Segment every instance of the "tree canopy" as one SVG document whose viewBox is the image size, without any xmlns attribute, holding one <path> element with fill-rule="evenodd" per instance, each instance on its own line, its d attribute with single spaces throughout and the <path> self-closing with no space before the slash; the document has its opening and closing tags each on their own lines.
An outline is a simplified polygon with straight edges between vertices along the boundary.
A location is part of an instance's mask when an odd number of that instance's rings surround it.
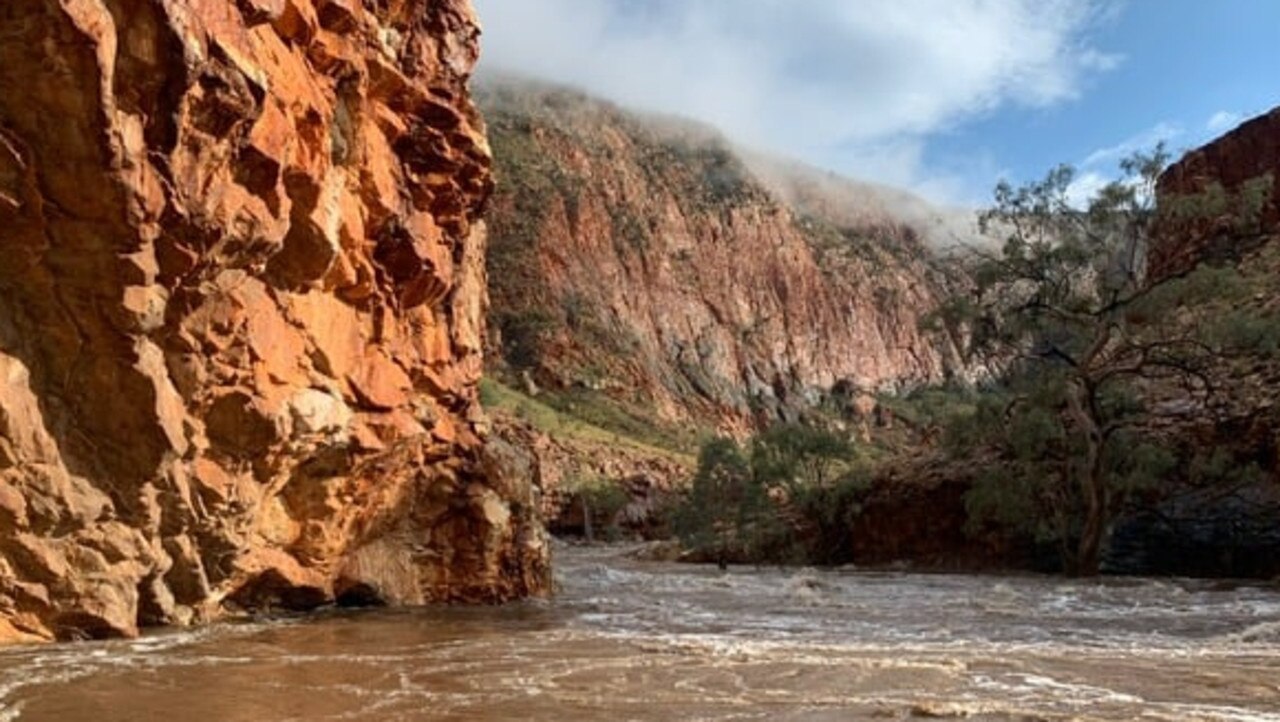
<svg viewBox="0 0 1280 722">
<path fill-rule="evenodd" d="M 1200 214 L 1230 220 L 1216 224 L 1222 234 L 1247 235 L 1267 193 L 1269 179 L 1247 184 L 1233 194 L 1213 186 L 1206 193 L 1156 205 L 1156 182 L 1169 157 L 1160 146 L 1151 153 L 1138 153 L 1120 163 L 1124 177 L 1102 188 L 1085 208 L 1072 203 L 1073 169 L 1060 165 L 1041 180 L 1018 187 L 1003 182 L 995 188 L 994 205 L 979 216 L 984 232 L 1004 237 L 999 250 L 972 249 L 969 262 L 970 292 L 947 303 L 932 319 L 933 327 L 964 340 L 969 360 L 986 365 L 999 390 L 1002 406 L 985 418 L 1005 463 L 981 480 L 969 499 L 976 517 L 1022 518 L 1040 537 L 1056 539 L 1071 570 L 1082 574 L 1096 573 L 1110 526 L 1127 501 L 1159 480 L 1174 462 L 1150 435 L 1152 390 L 1176 388 L 1185 405 L 1207 410 L 1214 391 L 1213 366 L 1224 356 L 1238 351 L 1228 338 L 1194 319 L 1206 300 L 1228 298 L 1239 285 L 1234 267 L 1194 264 L 1184 272 L 1160 278 L 1149 276 L 1147 260 L 1158 221 L 1175 215 L 1182 220 Z"/>
</svg>

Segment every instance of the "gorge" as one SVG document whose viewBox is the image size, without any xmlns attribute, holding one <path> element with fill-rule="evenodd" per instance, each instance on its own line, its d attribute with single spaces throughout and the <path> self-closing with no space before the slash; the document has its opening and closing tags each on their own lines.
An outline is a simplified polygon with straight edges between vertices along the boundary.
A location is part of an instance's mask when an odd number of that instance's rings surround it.
<svg viewBox="0 0 1280 722">
<path fill-rule="evenodd" d="M 474 77 L 484 35 L 470 0 L 4 0 L 0 23 L 0 722 L 452 718 L 1176 720 L 1280 721 L 1280 198 L 1280 107 L 1250 120 L 1164 167 L 1149 192 L 1120 182 L 1089 209 L 1067 198 L 1070 176 L 996 190 L 1004 224 L 978 224 L 973 212 L 746 148 L 707 124 L 624 107 L 574 88 L 493 69 Z M 1096 542 L 1088 565 L 1070 565 L 1083 538 Z M 1005 343 L 985 356 L 974 341 Z"/>
</svg>

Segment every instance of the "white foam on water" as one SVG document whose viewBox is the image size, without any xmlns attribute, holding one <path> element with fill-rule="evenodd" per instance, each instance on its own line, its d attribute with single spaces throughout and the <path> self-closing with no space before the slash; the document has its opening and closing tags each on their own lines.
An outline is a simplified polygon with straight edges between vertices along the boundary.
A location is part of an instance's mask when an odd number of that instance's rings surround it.
<svg viewBox="0 0 1280 722">
<path fill-rule="evenodd" d="M 1020 680 L 1020 684 L 1011 686 L 1015 690 L 1026 690 L 1034 692 L 1049 692 L 1052 699 L 1069 701 L 1070 703 L 1089 705 L 1099 703 L 1142 704 L 1146 701 L 1143 698 L 1094 685 L 1061 681 L 1044 675 L 1027 673 L 1011 675 L 1015 679 Z"/>
<path fill-rule="evenodd" d="M 1242 630 L 1224 635 L 1219 639 L 1226 642 L 1248 645 L 1261 644 L 1280 644 L 1280 620 L 1262 622 L 1250 625 Z"/>
<path fill-rule="evenodd" d="M 411 718 L 419 710 L 473 717 L 492 704 L 516 705 L 523 700 L 562 701 L 609 716 L 655 718 L 659 711 L 692 718 L 704 712 L 645 706 L 656 684 L 665 684 L 679 704 L 710 704 L 708 717 L 762 716 L 751 700 L 786 718 L 865 704 L 890 704 L 894 713 L 976 717 L 1198 720 L 1217 722 L 1280 722 L 1266 701 L 1271 669 L 1280 677 L 1280 593 L 1260 586 L 1225 590 L 1202 583 L 1136 580 L 1079 583 L 1044 577 L 962 577 L 840 571 L 695 567 L 635 561 L 567 551 L 556 574 L 563 587 L 557 600 L 533 607 L 374 615 L 369 621 L 330 617 L 205 628 L 117 642 L 0 653 L 0 722 L 16 722 L 50 695 L 75 694 L 77 680 L 106 670 L 123 685 L 139 675 L 162 676 L 164 668 L 209 668 L 249 690 L 304 698 L 321 689 L 354 706 L 333 709 L 332 719 Z M 261 662 L 304 667 L 315 688 L 256 675 Z M 1179 689 L 1166 672 L 1202 686 L 1204 674 L 1226 686 Z M 202 689 L 182 690 L 183 701 L 198 709 Z M 1151 675 L 1122 683 L 1111 674 Z M 187 671 L 174 679 L 200 678 Z"/>
<path fill-rule="evenodd" d="M 1179 704 L 1163 704 L 1160 709 L 1143 710 L 1140 718 L 1164 720 L 1171 722 L 1187 722 L 1191 720 L 1200 720 L 1206 722 L 1280 722 L 1280 712 L 1265 712 L 1230 706 Z"/>
<path fill-rule="evenodd" d="M 814 569 L 804 569 L 787 579 L 783 587 L 783 594 L 790 603 L 806 607 L 819 607 L 830 606 L 832 602 L 830 594 L 832 589 Z"/>
</svg>

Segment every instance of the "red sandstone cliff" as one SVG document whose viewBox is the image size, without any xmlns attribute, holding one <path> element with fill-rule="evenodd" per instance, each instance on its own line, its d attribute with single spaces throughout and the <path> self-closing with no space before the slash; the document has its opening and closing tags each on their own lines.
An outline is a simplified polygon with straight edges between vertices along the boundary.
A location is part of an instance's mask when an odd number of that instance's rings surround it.
<svg viewBox="0 0 1280 722">
<path fill-rule="evenodd" d="M 769 185 L 714 131 L 667 119 L 643 118 L 570 91 L 517 80 L 487 81 L 479 95 L 495 148 L 498 188 L 490 207 L 494 347 L 489 358 L 511 377 L 528 370 L 535 383 L 553 389 L 585 388 L 669 423 L 697 422 L 739 430 L 780 418 L 795 418 L 829 398 L 832 390 L 878 389 L 938 380 L 961 370 L 953 349 L 920 332 L 919 319 L 936 307 L 947 285 L 921 230 L 862 197 L 855 213 L 822 190 L 827 186 L 793 169 L 770 167 Z"/>
<path fill-rule="evenodd" d="M 0 14 L 0 595 L 0 639 L 130 635 L 142 624 L 202 621 L 236 608 L 313 607 L 331 601 L 411 603 L 441 600 L 503 600 L 545 589 L 546 551 L 529 480 L 507 475 L 507 455 L 486 450 L 477 398 L 485 304 L 485 233 L 476 216 L 491 187 L 489 148 L 466 88 L 479 34 L 468 0 L 6 0 Z"/>
<path fill-rule="evenodd" d="M 1229 194 L 1238 193 L 1248 182 L 1268 176 L 1272 177 L 1268 197 L 1263 203 L 1260 218 L 1250 220 L 1250 226 L 1259 226 L 1266 234 L 1280 231 L 1280 107 L 1249 120 L 1227 134 L 1187 154 L 1163 173 L 1158 182 L 1157 193 L 1164 205 L 1176 204 L 1178 199 L 1205 193 L 1213 186 L 1219 186 Z M 1166 221 L 1158 231 L 1158 239 L 1151 252 L 1150 268 L 1154 277 L 1161 278 L 1187 269 L 1207 254 L 1223 251 L 1238 253 L 1249 249 L 1214 247 L 1219 244 L 1237 245 L 1240 240 L 1230 216 L 1235 209 L 1228 203 L 1207 217 L 1196 218 L 1193 222 Z"/>
</svg>

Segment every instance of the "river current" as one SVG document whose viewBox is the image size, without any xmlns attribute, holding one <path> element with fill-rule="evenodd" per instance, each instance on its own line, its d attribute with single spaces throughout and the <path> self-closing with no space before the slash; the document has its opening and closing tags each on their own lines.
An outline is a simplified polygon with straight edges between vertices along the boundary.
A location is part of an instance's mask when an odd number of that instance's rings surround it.
<svg viewBox="0 0 1280 722">
<path fill-rule="evenodd" d="M 622 548 L 557 549 L 557 598 L 505 607 L 343 612 L 152 634 L 138 640 L 0 650 L 0 722 L 250 722 L 354 720 L 853 720 L 934 719 L 1015 720 L 1202 720 L 1280 722 L 1280 588 L 1181 580 L 1068 580 L 1046 577 L 961 576 L 739 567 L 731 570 L 631 560 Z"/>
</svg>

